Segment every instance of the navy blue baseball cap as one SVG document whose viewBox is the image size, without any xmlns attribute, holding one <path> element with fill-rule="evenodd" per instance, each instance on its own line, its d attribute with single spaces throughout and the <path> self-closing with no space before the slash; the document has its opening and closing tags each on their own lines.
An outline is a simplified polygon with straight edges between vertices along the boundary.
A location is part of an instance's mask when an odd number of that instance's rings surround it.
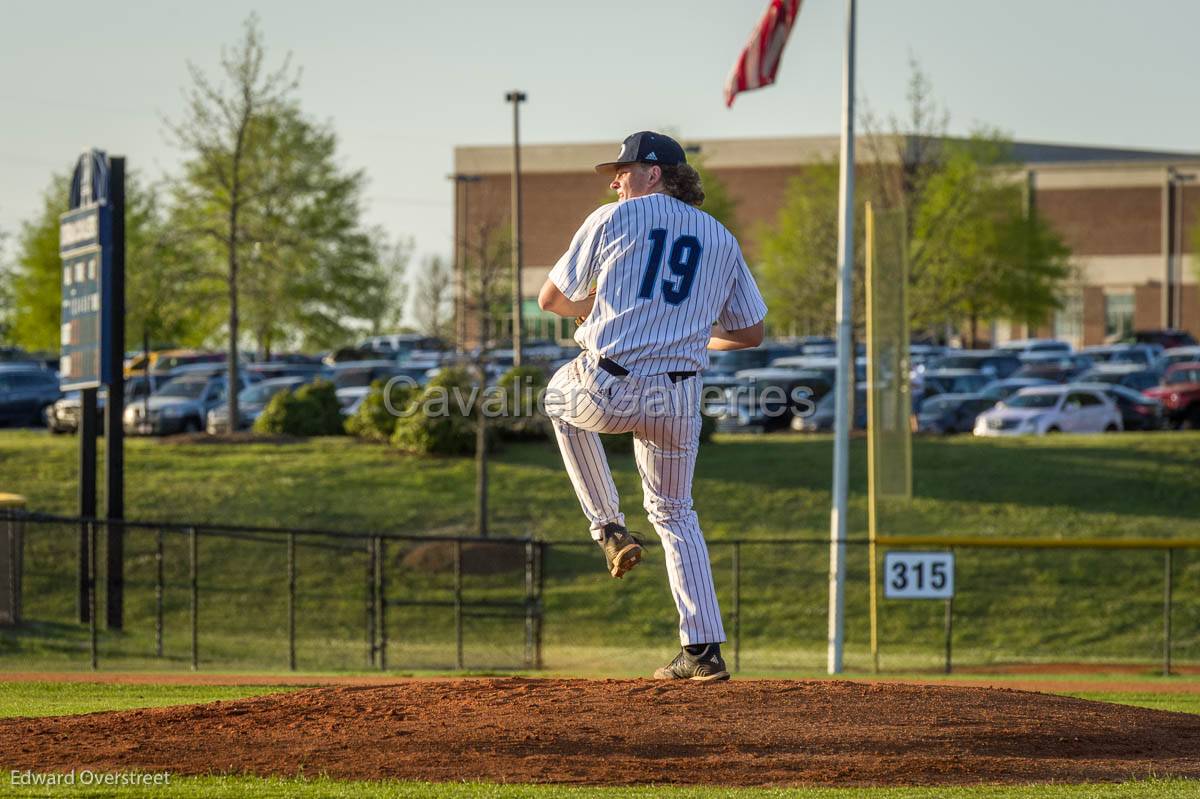
<svg viewBox="0 0 1200 799">
<path fill-rule="evenodd" d="M 642 131 L 630 135 L 624 140 L 619 155 L 615 161 L 598 164 L 594 169 L 598 172 L 603 172 L 620 165 L 640 162 L 649 164 L 666 165 L 676 165 L 686 163 L 685 151 L 678 142 L 666 135 L 650 131 Z"/>
</svg>

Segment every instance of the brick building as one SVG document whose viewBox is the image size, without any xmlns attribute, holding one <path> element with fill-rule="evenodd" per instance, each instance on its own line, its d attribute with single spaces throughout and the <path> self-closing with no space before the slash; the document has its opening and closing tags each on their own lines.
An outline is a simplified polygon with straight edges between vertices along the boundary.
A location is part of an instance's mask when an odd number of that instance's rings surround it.
<svg viewBox="0 0 1200 799">
<path fill-rule="evenodd" d="M 1082 279 L 1063 293 L 1063 309 L 1037 331 L 999 321 L 991 324 L 991 337 L 998 342 L 1029 335 L 1055 335 L 1081 345 L 1098 343 L 1132 329 L 1181 327 L 1200 337 L 1200 287 L 1197 283 L 1197 254 L 1192 252 L 1191 227 L 1200 220 L 1200 153 L 1188 154 L 1015 142 L 1013 154 L 1033 188 L 1033 201 L 1070 247 Z M 607 181 L 593 172 L 592 165 L 612 158 L 616 148 L 612 143 L 531 145 L 522 147 L 523 233 L 523 312 L 530 337 L 569 338 L 574 326 L 540 312 L 535 301 L 537 291 L 583 218 L 607 197 Z M 809 165 L 836 159 L 839 141 L 833 136 L 779 139 L 706 140 L 687 143 L 703 152 L 706 167 L 722 180 L 735 202 L 743 247 L 752 267 L 756 251 L 755 221 L 773 222 L 783 201 L 786 185 Z M 511 203 L 511 149 L 506 146 L 463 146 L 455 149 L 455 172 L 472 178 L 456 184 L 455 207 L 456 250 L 482 231 L 507 228 Z"/>
</svg>

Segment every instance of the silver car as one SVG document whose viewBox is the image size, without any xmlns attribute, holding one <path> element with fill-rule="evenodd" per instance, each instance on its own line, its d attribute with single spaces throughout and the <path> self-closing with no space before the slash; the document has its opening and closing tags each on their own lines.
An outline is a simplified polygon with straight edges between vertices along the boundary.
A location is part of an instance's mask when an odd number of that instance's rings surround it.
<svg viewBox="0 0 1200 799">
<path fill-rule="evenodd" d="M 225 400 L 226 379 L 224 375 L 206 375 L 201 373 L 183 375 L 169 381 L 145 401 L 132 404 L 125 409 L 123 422 L 126 435 L 166 435 L 183 432 L 199 432 L 204 430 L 208 411 L 212 409 Z M 241 389 L 249 386 L 250 382 L 244 375 L 240 375 Z"/>
</svg>

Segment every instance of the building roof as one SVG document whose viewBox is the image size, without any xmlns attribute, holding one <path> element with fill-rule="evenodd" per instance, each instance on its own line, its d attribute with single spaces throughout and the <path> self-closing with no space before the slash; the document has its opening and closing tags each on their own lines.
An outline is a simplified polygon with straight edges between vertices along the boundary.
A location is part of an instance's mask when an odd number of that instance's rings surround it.
<svg viewBox="0 0 1200 799">
<path fill-rule="evenodd" d="M 704 156 L 706 166 L 714 169 L 731 168 L 796 166 L 835 160 L 841 143 L 837 136 L 808 136 L 804 137 L 683 140 L 686 147 L 699 149 Z M 1031 166 L 1129 165 L 1150 166 L 1186 165 L 1193 168 L 1200 166 L 1200 152 L 1180 152 L 1023 141 L 1013 141 L 1012 157 L 1015 162 Z M 620 145 L 614 142 L 585 142 L 579 143 L 522 144 L 522 172 L 535 173 L 567 173 L 590 172 L 594 164 L 610 160 Z M 467 174 L 508 174 L 513 166 L 511 145 L 470 145 L 455 147 L 455 170 Z M 868 151 L 868 138 L 859 136 L 856 143 L 860 162 Z M 897 149 L 893 144 L 886 149 L 893 153 Z"/>
</svg>

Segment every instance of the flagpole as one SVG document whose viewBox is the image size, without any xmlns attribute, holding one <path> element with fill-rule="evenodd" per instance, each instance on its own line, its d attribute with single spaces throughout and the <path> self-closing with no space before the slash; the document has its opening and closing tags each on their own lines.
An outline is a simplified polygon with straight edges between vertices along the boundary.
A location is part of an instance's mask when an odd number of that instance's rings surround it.
<svg viewBox="0 0 1200 799">
<path fill-rule="evenodd" d="M 854 384 L 854 367 L 852 299 L 854 257 L 854 97 L 856 0 L 846 0 L 846 39 L 844 55 L 842 124 L 840 158 L 837 312 L 837 356 L 835 438 L 831 513 L 827 669 L 830 674 L 842 673 L 843 665 L 845 561 L 851 389 Z"/>
</svg>

